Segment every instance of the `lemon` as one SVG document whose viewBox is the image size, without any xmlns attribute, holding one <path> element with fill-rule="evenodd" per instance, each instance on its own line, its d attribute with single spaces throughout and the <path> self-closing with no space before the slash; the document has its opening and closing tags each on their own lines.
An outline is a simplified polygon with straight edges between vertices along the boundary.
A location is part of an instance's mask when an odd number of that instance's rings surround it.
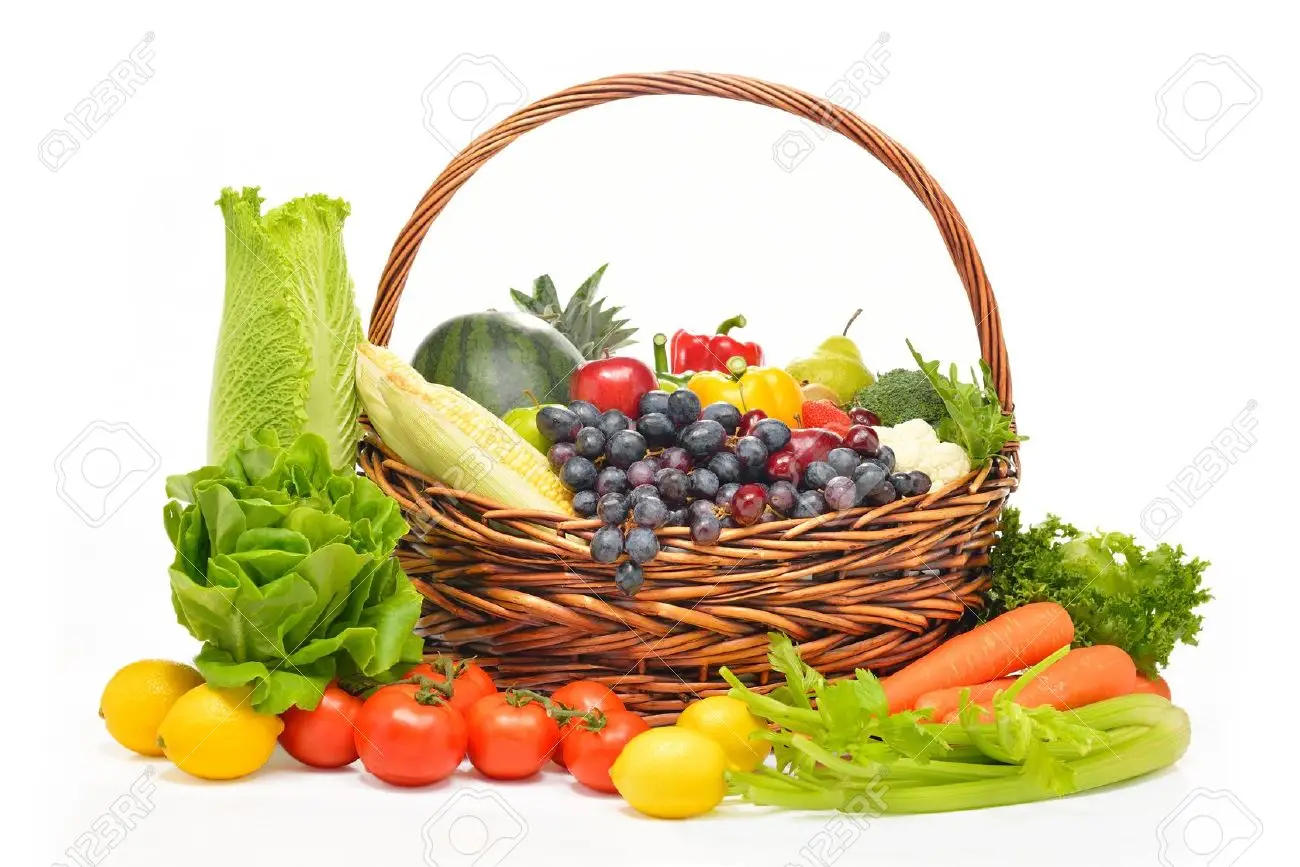
<svg viewBox="0 0 1300 867">
<path fill-rule="evenodd" d="M 717 743 L 725 753 L 729 770 L 746 772 L 754 770 L 771 753 L 771 743 L 765 740 L 750 738 L 751 733 L 764 730 L 764 724 L 751 713 L 744 702 L 727 696 L 712 696 L 690 703 L 679 716 L 676 725 L 698 732 Z"/>
<path fill-rule="evenodd" d="M 647 815 L 659 818 L 685 818 L 706 813 L 720 803 L 726 792 L 726 756 L 716 743 L 695 731 L 676 727 L 662 727 L 641 733 L 627 743 L 610 769 L 610 776 L 620 795 L 635 809 Z"/>
<path fill-rule="evenodd" d="M 118 671 L 107 684 L 101 698 L 99 713 L 112 737 L 122 746 L 146 756 L 160 756 L 164 753 L 157 743 L 159 726 L 177 699 L 204 682 L 202 676 L 191 666 L 164 660 L 143 660 L 128 665 Z"/>
<path fill-rule="evenodd" d="M 197 777 L 212 780 L 234 779 L 251 773 L 265 764 L 272 754 L 284 725 L 278 717 L 254 712 L 249 701 L 251 687 L 224 689 L 202 685 L 188 692 L 173 705 L 159 728 L 158 737 L 165 755 L 182 770 Z"/>
</svg>

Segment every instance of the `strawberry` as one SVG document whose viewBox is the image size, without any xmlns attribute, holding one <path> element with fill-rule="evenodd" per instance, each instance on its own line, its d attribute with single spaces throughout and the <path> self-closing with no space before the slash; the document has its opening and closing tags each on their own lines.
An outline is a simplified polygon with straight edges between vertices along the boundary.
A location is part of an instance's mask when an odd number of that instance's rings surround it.
<svg viewBox="0 0 1300 867">
<path fill-rule="evenodd" d="M 849 416 L 834 402 L 828 399 L 805 401 L 801 408 L 801 422 L 804 428 L 821 428 L 830 430 L 842 437 L 846 435 L 851 423 Z"/>
</svg>

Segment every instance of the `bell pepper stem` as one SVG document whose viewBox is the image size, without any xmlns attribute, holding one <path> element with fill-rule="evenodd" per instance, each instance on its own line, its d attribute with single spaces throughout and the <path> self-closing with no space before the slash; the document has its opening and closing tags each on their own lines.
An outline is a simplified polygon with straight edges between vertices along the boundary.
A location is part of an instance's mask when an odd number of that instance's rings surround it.
<svg viewBox="0 0 1300 867">
<path fill-rule="evenodd" d="M 859 316 L 863 311 L 863 308 L 858 308 L 851 316 L 847 322 L 842 332 L 842 336 L 847 336 L 847 332 Z"/>
<path fill-rule="evenodd" d="M 726 367 L 731 376 L 738 380 L 748 371 L 748 362 L 741 356 L 736 355 L 728 358 L 726 362 Z"/>
<path fill-rule="evenodd" d="M 672 373 L 669 368 L 666 349 L 668 338 L 664 333 L 656 333 L 652 339 L 655 372 L 657 379 L 670 382 L 680 387 L 686 385 L 693 373 L 689 371 L 679 374 Z"/>
<path fill-rule="evenodd" d="M 738 314 L 723 321 L 716 329 L 716 333 L 722 335 L 727 335 L 732 328 L 741 327 L 745 327 L 747 323 L 746 317 L 742 314 Z"/>
</svg>

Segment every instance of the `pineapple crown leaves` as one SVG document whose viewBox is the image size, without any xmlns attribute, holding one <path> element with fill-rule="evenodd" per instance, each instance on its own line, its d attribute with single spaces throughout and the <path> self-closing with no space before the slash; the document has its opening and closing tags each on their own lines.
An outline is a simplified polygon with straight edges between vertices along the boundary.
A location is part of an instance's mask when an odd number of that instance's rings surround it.
<svg viewBox="0 0 1300 867">
<path fill-rule="evenodd" d="M 549 275 L 542 275 L 534 281 L 531 295 L 512 289 L 510 293 L 518 309 L 543 319 L 567 337 L 586 359 L 596 359 L 630 344 L 637 329 L 627 327 L 629 319 L 617 317 L 623 308 L 619 306 L 604 309 L 605 299 L 597 297 L 596 293 L 607 266 L 603 264 L 574 292 L 566 305 L 561 306 L 556 287 Z"/>
</svg>

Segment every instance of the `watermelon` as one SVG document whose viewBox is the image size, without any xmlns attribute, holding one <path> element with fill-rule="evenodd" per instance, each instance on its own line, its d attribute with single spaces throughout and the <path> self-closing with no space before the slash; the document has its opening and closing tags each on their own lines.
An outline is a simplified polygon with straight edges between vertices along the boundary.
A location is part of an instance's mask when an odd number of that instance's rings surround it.
<svg viewBox="0 0 1300 867">
<path fill-rule="evenodd" d="M 486 311 L 458 316 L 445 321 L 426 336 L 416 351 L 412 365 L 427 381 L 455 388 L 499 417 L 514 407 L 532 406 L 536 403 L 568 402 L 570 376 L 584 358 L 572 342 L 545 321 L 533 315 L 517 312 Z"/>
</svg>

